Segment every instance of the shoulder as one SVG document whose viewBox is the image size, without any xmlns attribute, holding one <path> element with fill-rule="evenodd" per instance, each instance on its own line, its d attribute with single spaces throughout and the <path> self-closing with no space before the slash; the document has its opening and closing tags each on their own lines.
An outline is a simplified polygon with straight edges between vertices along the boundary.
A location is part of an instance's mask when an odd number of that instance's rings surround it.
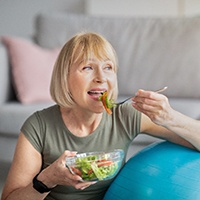
<svg viewBox="0 0 200 200">
<path fill-rule="evenodd" d="M 33 114 L 33 115 L 46 116 L 53 115 L 54 114 L 58 114 L 59 110 L 59 106 L 58 105 L 55 105 L 48 107 L 41 110 L 37 111 L 34 113 Z"/>
<path fill-rule="evenodd" d="M 27 119 L 24 123 L 21 128 L 21 131 L 26 137 L 33 146 L 40 152 L 42 151 L 43 145 L 43 141 L 44 141 L 46 137 L 46 133 L 50 132 L 53 128 L 54 124 L 54 119 L 58 118 L 59 110 L 59 107 L 56 105 L 52 106 L 35 112 L 29 117 Z"/>
<path fill-rule="evenodd" d="M 58 117 L 59 113 L 59 106 L 57 105 L 53 105 L 53 106 L 45 108 L 41 110 L 39 110 L 35 112 L 27 119 L 28 121 L 32 120 L 36 120 L 40 122 L 48 121 L 52 121 L 53 119 Z"/>
<path fill-rule="evenodd" d="M 39 127 L 43 124 L 49 121 L 50 121 L 54 120 L 51 118 L 57 118 L 52 116 L 58 116 L 59 112 L 59 107 L 57 105 L 53 105 L 53 106 L 46 108 L 43 109 L 35 112 L 28 117 L 25 121 L 22 127 L 24 128 L 25 127 Z"/>
</svg>

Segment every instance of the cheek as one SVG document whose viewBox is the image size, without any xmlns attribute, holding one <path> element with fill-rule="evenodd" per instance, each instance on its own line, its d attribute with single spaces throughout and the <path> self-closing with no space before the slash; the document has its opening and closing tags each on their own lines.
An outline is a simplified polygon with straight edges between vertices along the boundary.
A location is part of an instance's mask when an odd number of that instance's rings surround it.
<svg viewBox="0 0 200 200">
<path fill-rule="evenodd" d="M 68 82 L 69 90 L 74 97 L 75 92 L 76 94 L 77 92 L 78 86 L 80 85 L 79 81 L 77 80 L 80 80 L 75 77 L 77 76 L 72 76 L 70 77 L 69 75 Z"/>
<path fill-rule="evenodd" d="M 69 82 L 69 89 L 72 94 L 76 95 L 80 93 L 81 90 L 82 92 L 87 84 L 88 80 L 86 77 L 77 75 L 73 75 L 73 77 L 69 78 L 68 84 Z"/>
<path fill-rule="evenodd" d="M 78 100 L 76 99 L 80 99 L 81 92 L 80 92 L 82 89 L 80 84 L 78 83 L 73 83 L 69 84 L 69 90 L 75 102 Z"/>
<path fill-rule="evenodd" d="M 117 84 L 117 78 L 116 74 L 112 76 L 111 76 L 109 80 L 110 83 L 113 88 L 115 88 Z"/>
<path fill-rule="evenodd" d="M 110 88 L 112 88 L 111 91 L 112 91 L 111 94 L 112 92 L 111 98 L 115 100 L 117 99 L 118 91 L 118 85 L 117 76 L 114 76 L 110 81 Z"/>
</svg>

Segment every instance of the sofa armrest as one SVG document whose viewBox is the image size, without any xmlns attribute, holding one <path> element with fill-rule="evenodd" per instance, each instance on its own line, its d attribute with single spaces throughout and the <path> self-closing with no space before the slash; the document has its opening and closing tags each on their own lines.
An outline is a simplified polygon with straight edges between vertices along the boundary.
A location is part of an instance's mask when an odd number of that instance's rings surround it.
<svg viewBox="0 0 200 200">
<path fill-rule="evenodd" d="M 13 98 L 14 95 L 13 92 L 11 81 L 11 76 L 10 71 L 9 60 L 6 48 L 5 47 L 1 42 L 0 45 L 0 104 L 1 104 Z"/>
</svg>

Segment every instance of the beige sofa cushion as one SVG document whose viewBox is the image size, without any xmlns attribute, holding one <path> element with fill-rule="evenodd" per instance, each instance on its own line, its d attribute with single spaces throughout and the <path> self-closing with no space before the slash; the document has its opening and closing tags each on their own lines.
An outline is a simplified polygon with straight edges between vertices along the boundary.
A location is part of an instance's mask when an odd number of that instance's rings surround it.
<svg viewBox="0 0 200 200">
<path fill-rule="evenodd" d="M 119 87 L 120 95 L 131 95 L 139 88 L 155 90 L 166 85 L 169 87 L 166 93 L 169 97 L 200 98 L 200 91 L 198 88 L 200 84 L 200 18 L 170 18 L 166 19 L 162 18 L 127 18 L 95 17 L 83 15 L 69 14 L 51 14 L 42 14 L 37 18 L 36 25 L 37 30 L 36 39 L 39 44 L 44 47 L 52 47 L 61 46 L 75 33 L 83 30 L 99 32 L 105 36 L 113 45 L 117 52 L 119 59 L 119 70 L 118 74 L 119 80 Z"/>
</svg>

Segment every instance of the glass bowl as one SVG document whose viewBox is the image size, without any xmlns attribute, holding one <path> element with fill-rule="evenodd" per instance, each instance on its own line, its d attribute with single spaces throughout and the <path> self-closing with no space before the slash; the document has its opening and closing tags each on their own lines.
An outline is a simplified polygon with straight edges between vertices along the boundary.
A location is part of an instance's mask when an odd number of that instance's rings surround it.
<svg viewBox="0 0 200 200">
<path fill-rule="evenodd" d="M 72 157 L 67 157 L 66 160 L 66 165 L 70 170 L 73 173 L 78 175 L 82 177 L 83 181 L 97 181 L 108 180 L 114 177 L 119 171 L 122 165 L 122 164 L 124 157 L 124 151 L 120 149 L 117 149 L 111 152 L 92 152 L 76 154 L 76 156 Z"/>
</svg>

